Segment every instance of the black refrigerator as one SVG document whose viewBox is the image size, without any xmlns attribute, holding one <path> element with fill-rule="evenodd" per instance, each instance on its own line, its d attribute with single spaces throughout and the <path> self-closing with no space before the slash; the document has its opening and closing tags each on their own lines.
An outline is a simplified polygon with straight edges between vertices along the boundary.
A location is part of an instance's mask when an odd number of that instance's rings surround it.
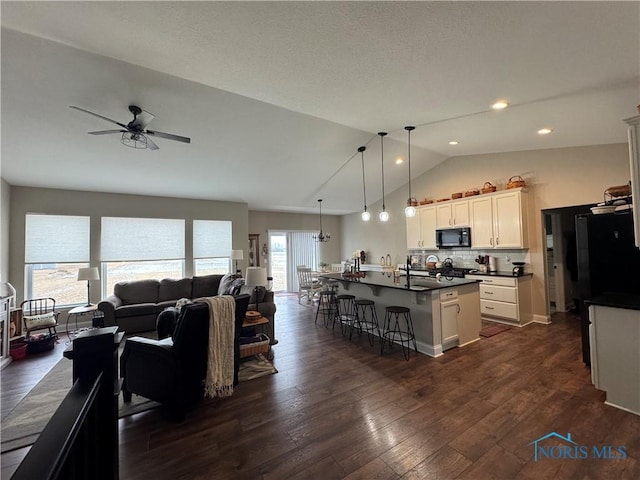
<svg viewBox="0 0 640 480">
<path fill-rule="evenodd" d="M 611 295 L 640 294 L 640 283 L 638 279 L 640 272 L 640 250 L 634 246 L 633 218 L 630 209 L 623 212 L 597 215 L 589 214 L 575 216 L 578 281 L 581 305 L 580 304 L 583 361 L 590 366 L 589 335 L 588 329 L 589 325 L 588 311 L 583 302 L 594 298 Z"/>
</svg>

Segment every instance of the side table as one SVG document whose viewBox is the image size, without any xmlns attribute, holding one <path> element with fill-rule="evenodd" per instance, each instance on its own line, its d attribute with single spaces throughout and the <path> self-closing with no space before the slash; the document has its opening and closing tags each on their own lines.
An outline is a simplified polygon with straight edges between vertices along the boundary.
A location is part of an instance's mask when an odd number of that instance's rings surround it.
<svg viewBox="0 0 640 480">
<path fill-rule="evenodd" d="M 91 305 L 81 306 L 75 307 L 69 310 L 66 322 L 65 327 L 67 333 L 67 337 L 71 340 L 69 328 L 69 322 L 72 316 L 73 316 L 75 323 L 75 331 L 79 330 L 78 329 L 78 316 L 82 316 L 91 313 L 92 315 L 92 328 L 102 327 L 102 321 L 103 317 L 102 312 L 97 309 L 97 305 L 93 304 Z"/>
</svg>

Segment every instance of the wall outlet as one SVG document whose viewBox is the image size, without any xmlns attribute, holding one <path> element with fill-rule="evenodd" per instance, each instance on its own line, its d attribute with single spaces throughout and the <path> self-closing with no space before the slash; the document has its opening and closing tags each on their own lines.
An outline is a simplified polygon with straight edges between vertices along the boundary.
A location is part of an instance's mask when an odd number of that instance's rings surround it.
<svg viewBox="0 0 640 480">
<path fill-rule="evenodd" d="M 507 262 L 510 262 L 511 261 L 511 257 L 507 255 L 505 258 L 506 263 Z"/>
</svg>

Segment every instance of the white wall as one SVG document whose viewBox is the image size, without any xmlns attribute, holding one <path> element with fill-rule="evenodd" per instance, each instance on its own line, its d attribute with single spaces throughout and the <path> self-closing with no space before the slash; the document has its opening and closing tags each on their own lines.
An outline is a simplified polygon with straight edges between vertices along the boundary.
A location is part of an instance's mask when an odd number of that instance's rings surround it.
<svg viewBox="0 0 640 480">
<path fill-rule="evenodd" d="M 411 182 L 415 198 L 435 199 L 449 197 L 456 192 L 464 192 L 472 188 L 480 188 L 487 180 L 502 190 L 512 175 L 520 175 L 526 180 L 533 214 L 530 235 L 530 246 L 526 260 L 533 275 L 533 309 L 535 315 L 547 316 L 542 214 L 540 210 L 602 202 L 604 190 L 610 186 L 625 184 L 630 180 L 628 150 L 626 143 L 583 147 L 499 153 L 450 158 Z M 377 214 L 380 210 L 380 202 L 370 206 L 372 218 L 368 224 L 361 221 L 359 213 L 343 216 L 342 221 L 342 253 L 358 249 L 366 249 L 375 264 L 380 258 L 390 252 L 394 263 L 404 262 L 406 255 L 406 230 L 403 212 L 408 194 L 406 185 L 387 196 L 385 202 L 391 218 L 387 224 L 381 224 L 377 219 Z"/>
<path fill-rule="evenodd" d="M 18 302 L 23 301 L 24 283 L 24 238 L 26 213 L 60 214 L 67 215 L 87 215 L 91 217 L 91 265 L 98 266 L 100 261 L 100 232 L 102 216 L 114 216 L 152 218 L 180 218 L 186 220 L 185 244 L 186 250 L 186 274 L 191 277 L 192 273 L 192 225 L 192 219 L 217 220 L 229 220 L 233 222 L 233 248 L 247 250 L 248 228 L 248 206 L 243 203 L 224 202 L 132 195 L 74 191 L 12 186 L 11 191 L 10 252 L 9 279 L 17 290 Z M 97 288 L 92 293 L 92 303 L 99 301 Z M 248 264 L 244 261 L 239 261 L 239 266 L 244 270 Z"/>
</svg>

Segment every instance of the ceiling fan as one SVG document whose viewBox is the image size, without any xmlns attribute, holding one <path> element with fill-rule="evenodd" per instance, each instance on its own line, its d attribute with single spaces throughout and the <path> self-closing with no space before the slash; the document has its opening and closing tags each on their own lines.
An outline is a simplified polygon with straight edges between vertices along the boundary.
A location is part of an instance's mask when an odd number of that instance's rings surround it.
<svg viewBox="0 0 640 480">
<path fill-rule="evenodd" d="M 148 129 L 146 127 L 155 117 L 154 115 L 141 109 L 140 107 L 133 105 L 129 105 L 129 110 L 133 115 L 134 119 L 126 125 L 109 118 L 81 108 L 76 106 L 69 106 L 71 108 L 84 112 L 120 126 L 121 129 L 87 132 L 93 135 L 101 135 L 118 133 L 122 133 L 121 139 L 121 143 L 129 147 L 140 149 L 148 148 L 152 150 L 156 150 L 160 148 L 148 137 L 152 136 L 186 143 L 190 143 L 190 138 Z"/>
</svg>

